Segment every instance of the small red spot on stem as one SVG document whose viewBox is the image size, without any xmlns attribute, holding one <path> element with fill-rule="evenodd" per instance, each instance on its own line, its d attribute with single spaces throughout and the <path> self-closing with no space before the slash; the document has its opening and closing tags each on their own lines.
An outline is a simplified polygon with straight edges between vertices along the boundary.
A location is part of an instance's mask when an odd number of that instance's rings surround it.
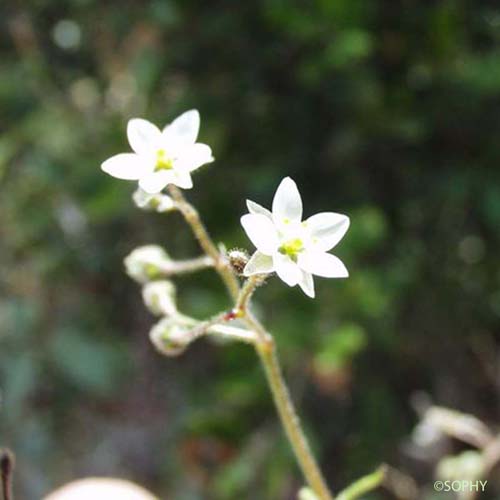
<svg viewBox="0 0 500 500">
<path fill-rule="evenodd" d="M 237 318 L 242 317 L 242 313 L 241 309 L 232 309 L 231 311 L 227 312 L 224 316 L 224 321 L 231 321 Z"/>
<path fill-rule="evenodd" d="M 236 314 L 235 314 L 234 310 L 232 310 L 225 314 L 224 319 L 226 321 L 231 321 L 235 319 L 236 318 Z"/>
</svg>

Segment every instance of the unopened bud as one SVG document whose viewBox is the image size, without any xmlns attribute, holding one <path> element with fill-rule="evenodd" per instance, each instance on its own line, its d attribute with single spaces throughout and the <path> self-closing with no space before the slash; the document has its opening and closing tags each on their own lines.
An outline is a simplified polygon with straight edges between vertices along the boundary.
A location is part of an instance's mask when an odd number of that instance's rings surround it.
<svg viewBox="0 0 500 500">
<path fill-rule="evenodd" d="M 171 281 L 165 280 L 153 281 L 148 283 L 143 286 L 142 293 L 143 299 L 146 306 L 153 314 L 161 316 L 172 316 L 177 313 L 176 300 L 176 290 L 175 286 Z"/>
<path fill-rule="evenodd" d="M 302 487 L 298 494 L 298 500 L 318 500 L 318 498 L 314 492 L 308 487 Z"/>
<path fill-rule="evenodd" d="M 171 268 L 171 259 L 162 247 L 155 245 L 146 245 L 133 250 L 124 260 L 126 271 L 129 276 L 140 283 L 145 283 L 160 277 Z"/>
<path fill-rule="evenodd" d="M 243 274 L 243 271 L 247 263 L 248 263 L 249 257 L 248 253 L 244 250 L 235 248 L 229 251 L 227 255 L 230 263 L 233 268 L 238 275 Z"/>
<path fill-rule="evenodd" d="M 139 187 L 134 193 L 132 197 L 135 204 L 139 208 L 144 210 L 160 212 L 160 213 L 167 212 L 173 210 L 175 206 L 174 202 L 171 197 L 167 195 L 162 193 L 150 194 L 146 192 Z"/>
<path fill-rule="evenodd" d="M 151 341 L 158 351 L 163 354 L 169 356 L 175 356 L 181 354 L 195 337 L 192 330 L 188 327 L 180 325 L 171 318 L 164 318 L 155 325 L 152 328 L 149 335 Z"/>
<path fill-rule="evenodd" d="M 457 455 L 444 457 L 437 465 L 436 474 L 439 479 L 455 481 L 453 480 L 475 480 L 482 477 L 485 470 L 485 465 L 483 456 L 480 452 L 473 450 L 467 450 Z"/>
</svg>

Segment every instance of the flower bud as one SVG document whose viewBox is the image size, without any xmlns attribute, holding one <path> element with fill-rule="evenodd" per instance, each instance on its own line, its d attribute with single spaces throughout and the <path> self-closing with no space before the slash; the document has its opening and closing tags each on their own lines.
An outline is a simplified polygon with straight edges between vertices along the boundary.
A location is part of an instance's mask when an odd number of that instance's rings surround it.
<svg viewBox="0 0 500 500">
<path fill-rule="evenodd" d="M 170 211 L 175 208 L 174 202 L 171 197 L 165 194 L 159 193 L 154 194 L 150 194 L 146 192 L 139 187 L 133 194 L 132 198 L 136 206 L 141 209 L 149 211 L 154 211 L 162 213 Z"/>
<path fill-rule="evenodd" d="M 162 280 L 160 281 L 153 281 L 148 283 L 143 286 L 142 293 L 143 299 L 146 306 L 153 314 L 161 316 L 172 316 L 177 313 L 176 300 L 176 289 L 174 284 L 168 280 Z"/>
<path fill-rule="evenodd" d="M 318 500 L 318 498 L 314 492 L 308 487 L 303 487 L 298 493 L 298 500 Z"/>
<path fill-rule="evenodd" d="M 179 324 L 171 318 L 164 318 L 151 328 L 149 336 L 151 341 L 157 350 L 161 353 L 168 356 L 175 356 L 181 354 L 195 337 L 190 328 Z"/>
<path fill-rule="evenodd" d="M 126 271 L 130 277 L 140 283 L 145 283 L 161 276 L 169 270 L 171 266 L 171 259 L 162 247 L 155 245 L 146 245 L 133 250 L 124 260 Z"/>
<path fill-rule="evenodd" d="M 484 473 L 486 464 L 485 464 L 483 455 L 479 452 L 475 450 L 468 450 L 454 456 L 446 456 L 437 464 L 436 474 L 439 479 L 455 481 L 456 480 L 467 480 L 471 481 L 476 480 L 482 477 Z"/>
<path fill-rule="evenodd" d="M 233 268 L 237 274 L 241 275 L 247 263 L 248 263 L 249 257 L 248 253 L 244 250 L 235 248 L 229 251 L 227 255 L 230 263 Z"/>
</svg>

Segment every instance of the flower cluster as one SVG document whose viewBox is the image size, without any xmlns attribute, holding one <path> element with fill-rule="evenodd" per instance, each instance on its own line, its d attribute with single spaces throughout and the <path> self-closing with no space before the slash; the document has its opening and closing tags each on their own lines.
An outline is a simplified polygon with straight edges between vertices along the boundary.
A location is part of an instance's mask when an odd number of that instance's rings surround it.
<svg viewBox="0 0 500 500">
<path fill-rule="evenodd" d="M 126 271 L 129 276 L 142 285 L 142 295 L 145 306 L 152 314 L 161 318 L 158 323 L 153 326 L 150 332 L 150 338 L 154 346 L 162 353 L 168 355 L 174 355 L 182 352 L 184 344 L 188 345 L 189 341 L 183 343 L 176 324 L 183 322 L 183 317 L 178 311 L 176 301 L 176 289 L 173 282 L 163 278 L 170 275 L 175 264 L 162 247 L 155 245 L 147 245 L 133 250 L 124 260 Z M 171 325 L 176 327 L 174 329 L 166 327 Z"/>
<path fill-rule="evenodd" d="M 210 147 L 197 141 L 200 123 L 198 110 L 187 111 L 161 130 L 147 120 L 135 118 L 128 122 L 127 133 L 132 152 L 115 155 L 104 162 L 100 168 L 113 177 L 139 182 L 133 197 L 134 202 L 140 209 L 160 212 L 179 211 L 197 239 L 204 253 L 199 257 L 182 261 L 173 261 L 163 248 L 156 245 L 147 245 L 133 250 L 125 259 L 126 273 L 142 285 L 143 300 L 150 312 L 159 318 L 148 336 L 158 351 L 167 356 L 179 355 L 196 339 L 213 333 L 221 340 L 235 340 L 253 345 L 258 353 L 283 423 L 292 444 L 309 486 L 299 491 L 300 500 L 333 499 L 317 465 L 309 450 L 280 369 L 273 337 L 252 313 L 250 303 L 256 289 L 266 282 L 267 277 L 274 274 L 291 287 L 298 285 L 308 297 L 315 298 L 314 277 L 345 278 L 349 274 L 341 260 L 329 252 L 338 244 L 349 228 L 349 217 L 333 212 L 322 212 L 304 219 L 302 201 L 297 185 L 290 177 L 285 177 L 278 186 L 270 210 L 247 199 L 248 213 L 240 217 L 243 228 L 256 249 L 250 257 L 244 249 L 234 249 L 228 252 L 222 244 L 217 245 L 207 232 L 196 209 L 185 199 L 181 190 L 193 187 L 191 173 L 203 165 L 214 161 Z M 173 275 L 200 270 L 210 266 L 218 273 L 233 301 L 233 306 L 202 321 L 183 314 L 177 309 L 175 285 L 169 280 Z M 347 489 L 363 492 L 380 484 L 384 472 L 377 471 Z M 341 493 L 338 498 L 349 495 Z"/>
<path fill-rule="evenodd" d="M 310 298 L 315 296 L 313 275 L 330 278 L 343 278 L 348 276 L 347 269 L 339 258 L 328 253 L 342 239 L 349 227 L 349 217 L 333 212 L 322 212 L 303 220 L 302 200 L 296 184 L 290 177 L 285 177 L 280 183 L 274 197 L 271 211 L 252 201 L 247 201 L 248 213 L 241 218 L 241 224 L 256 249 L 242 271 L 245 276 L 275 273 L 283 282 L 292 287 L 298 285 Z M 213 161 L 211 148 L 205 144 L 196 142 L 200 125 L 200 117 L 198 111 L 190 109 L 161 130 L 147 120 L 135 118 L 128 121 L 127 134 L 133 153 L 121 153 L 106 160 L 101 167 L 103 171 L 117 178 L 138 181 L 138 188 L 133 197 L 135 204 L 141 209 L 167 212 L 176 209 L 175 201 L 161 190 L 171 184 L 186 189 L 193 187 L 191 173 L 203 165 Z M 147 265 L 139 259 L 129 259 L 126 263 L 128 273 L 143 283 L 168 266 L 168 257 L 162 250 L 155 246 L 138 249 L 152 261 Z"/>
</svg>

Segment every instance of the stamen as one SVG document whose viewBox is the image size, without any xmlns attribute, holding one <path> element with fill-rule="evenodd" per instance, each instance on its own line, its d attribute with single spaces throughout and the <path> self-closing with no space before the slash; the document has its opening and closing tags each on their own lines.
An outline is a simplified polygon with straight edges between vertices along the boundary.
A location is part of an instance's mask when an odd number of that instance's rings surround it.
<svg viewBox="0 0 500 500">
<path fill-rule="evenodd" d="M 294 262 L 297 258 L 297 254 L 304 249 L 303 241 L 299 238 L 295 238 L 287 241 L 282 244 L 278 250 L 281 254 L 289 256 Z"/>
<path fill-rule="evenodd" d="M 156 156 L 156 160 L 155 171 L 165 170 L 169 170 L 173 168 L 173 164 L 172 159 L 168 157 L 165 150 L 160 148 L 157 152 Z"/>
</svg>

